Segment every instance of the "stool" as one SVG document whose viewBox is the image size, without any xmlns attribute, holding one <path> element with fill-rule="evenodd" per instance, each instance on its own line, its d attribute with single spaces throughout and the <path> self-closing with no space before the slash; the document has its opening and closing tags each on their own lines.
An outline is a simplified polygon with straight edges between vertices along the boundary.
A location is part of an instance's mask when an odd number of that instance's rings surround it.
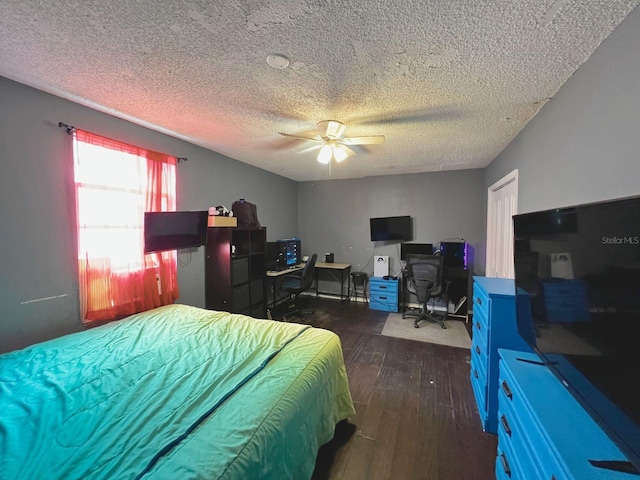
<svg viewBox="0 0 640 480">
<path fill-rule="evenodd" d="M 359 271 L 355 271 L 351 273 L 352 280 L 354 295 L 355 293 L 355 300 L 357 303 L 358 291 L 358 287 L 362 287 L 362 295 L 366 302 L 368 302 L 367 293 L 366 294 L 368 279 L 368 273 Z"/>
</svg>

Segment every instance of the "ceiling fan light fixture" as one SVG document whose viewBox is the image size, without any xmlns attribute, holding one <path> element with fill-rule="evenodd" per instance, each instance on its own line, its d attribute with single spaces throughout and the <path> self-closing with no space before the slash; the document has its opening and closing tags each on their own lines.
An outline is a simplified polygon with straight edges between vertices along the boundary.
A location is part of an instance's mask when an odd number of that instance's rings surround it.
<svg viewBox="0 0 640 480">
<path fill-rule="evenodd" d="M 348 152 L 346 151 L 338 145 L 334 145 L 336 146 L 333 146 L 333 156 L 337 163 L 341 162 L 348 157 Z"/>
<path fill-rule="evenodd" d="M 325 143 L 320 150 L 317 159 L 318 162 L 324 164 L 329 164 L 333 155 L 333 150 L 331 145 L 327 143 Z"/>
<path fill-rule="evenodd" d="M 330 165 L 333 159 L 337 164 L 357 153 L 348 146 L 356 145 L 380 144 L 384 142 L 385 137 L 380 135 L 353 137 L 342 137 L 347 126 L 341 122 L 333 120 L 323 120 L 316 124 L 317 136 L 310 135 L 306 132 L 302 132 L 298 134 L 292 134 L 280 132 L 281 135 L 314 142 L 315 144 L 300 151 L 301 153 L 319 149 L 317 160 L 320 164 Z"/>
<path fill-rule="evenodd" d="M 318 123 L 317 128 L 323 138 L 335 139 L 340 138 L 346 129 L 346 125 L 341 122 L 333 120 L 326 120 Z"/>
</svg>

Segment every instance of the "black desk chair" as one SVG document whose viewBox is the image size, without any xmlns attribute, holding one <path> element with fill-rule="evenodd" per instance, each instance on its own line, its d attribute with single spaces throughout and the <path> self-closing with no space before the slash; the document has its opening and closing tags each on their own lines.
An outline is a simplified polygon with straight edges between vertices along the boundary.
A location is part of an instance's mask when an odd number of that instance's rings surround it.
<svg viewBox="0 0 640 480">
<path fill-rule="evenodd" d="M 299 302 L 299 297 L 301 293 L 309 289 L 313 284 L 315 266 L 318 254 L 314 253 L 309 259 L 299 274 L 288 274 L 283 276 L 279 284 L 279 288 L 289 294 L 292 301 L 289 306 L 289 310 L 282 315 L 285 322 L 290 317 L 297 317 L 304 321 L 306 315 L 313 314 L 313 311 L 304 311 L 300 309 Z"/>
<path fill-rule="evenodd" d="M 447 286 L 443 285 L 443 268 L 444 257 L 435 255 L 427 255 L 411 254 L 407 256 L 407 264 L 406 269 L 408 274 L 407 283 L 407 290 L 412 293 L 415 294 L 421 306 L 420 310 L 416 312 L 407 312 L 403 313 L 402 318 L 415 317 L 414 324 L 414 328 L 419 328 L 419 322 L 423 320 L 429 320 L 439 324 L 444 330 L 446 327 L 444 321 L 446 320 L 448 308 Z M 444 300 L 445 310 L 443 318 L 439 318 L 435 316 L 433 305 L 429 306 L 429 302 L 436 298 L 441 298 Z"/>
</svg>

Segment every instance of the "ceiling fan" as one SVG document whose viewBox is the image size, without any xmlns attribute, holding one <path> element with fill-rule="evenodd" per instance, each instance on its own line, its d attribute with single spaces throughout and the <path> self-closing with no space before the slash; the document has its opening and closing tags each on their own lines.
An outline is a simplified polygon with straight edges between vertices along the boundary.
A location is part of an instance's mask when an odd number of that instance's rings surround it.
<svg viewBox="0 0 640 480">
<path fill-rule="evenodd" d="M 384 142 L 385 137 L 382 135 L 351 137 L 344 137 L 343 134 L 347 126 L 341 122 L 333 120 L 326 120 L 316 123 L 317 135 L 292 134 L 280 132 L 281 135 L 315 142 L 318 143 L 299 152 L 301 153 L 320 149 L 317 159 L 319 163 L 329 164 L 333 158 L 338 163 L 356 153 L 348 146 L 353 145 L 361 145 L 380 144 Z"/>
</svg>

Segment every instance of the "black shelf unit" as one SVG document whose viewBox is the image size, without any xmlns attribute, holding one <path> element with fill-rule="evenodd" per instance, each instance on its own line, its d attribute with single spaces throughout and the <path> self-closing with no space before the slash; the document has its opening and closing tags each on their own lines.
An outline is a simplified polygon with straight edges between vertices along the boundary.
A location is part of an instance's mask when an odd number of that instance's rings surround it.
<svg viewBox="0 0 640 480">
<path fill-rule="evenodd" d="M 258 318 L 265 318 L 266 304 L 266 227 L 257 228 L 249 227 L 209 227 L 207 234 L 207 240 L 205 252 L 205 303 L 207 309 L 226 311 L 245 314 Z"/>
</svg>

